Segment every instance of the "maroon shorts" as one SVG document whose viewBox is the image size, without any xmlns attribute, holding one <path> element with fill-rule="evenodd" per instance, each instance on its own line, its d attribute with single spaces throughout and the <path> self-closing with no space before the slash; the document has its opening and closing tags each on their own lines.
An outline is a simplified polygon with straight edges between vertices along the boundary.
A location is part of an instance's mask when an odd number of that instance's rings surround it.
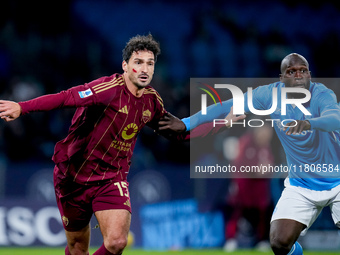
<svg viewBox="0 0 340 255">
<path fill-rule="evenodd" d="M 103 183 L 102 185 L 84 185 L 73 182 L 73 180 L 64 176 L 56 164 L 54 171 L 54 181 L 57 204 L 62 218 L 64 229 L 68 231 L 79 231 L 89 224 L 91 218 L 94 212 L 98 211 L 114 209 L 125 209 L 131 213 L 131 207 L 128 186 L 128 182 L 124 181 L 110 182 Z"/>
</svg>

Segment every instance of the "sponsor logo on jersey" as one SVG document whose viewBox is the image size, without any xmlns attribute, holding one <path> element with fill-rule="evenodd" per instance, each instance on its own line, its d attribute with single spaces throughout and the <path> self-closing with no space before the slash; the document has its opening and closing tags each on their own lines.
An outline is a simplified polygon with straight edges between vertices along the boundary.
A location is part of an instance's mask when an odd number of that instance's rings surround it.
<svg viewBox="0 0 340 255">
<path fill-rule="evenodd" d="M 134 123 L 130 123 L 132 124 L 128 124 L 123 130 L 122 133 L 122 137 L 126 140 L 128 140 L 132 138 L 136 135 L 138 131 L 138 126 Z"/>
</svg>

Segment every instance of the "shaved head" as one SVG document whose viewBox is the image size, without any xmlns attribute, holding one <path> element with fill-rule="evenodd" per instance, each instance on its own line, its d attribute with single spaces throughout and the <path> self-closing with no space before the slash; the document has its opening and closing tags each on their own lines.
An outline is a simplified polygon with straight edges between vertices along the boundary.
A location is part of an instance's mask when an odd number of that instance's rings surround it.
<svg viewBox="0 0 340 255">
<path fill-rule="evenodd" d="M 309 65 L 307 60 L 301 55 L 296 53 L 292 53 L 283 58 L 283 59 L 281 63 L 281 73 L 283 74 L 287 68 L 295 64 L 305 65 L 307 68 L 308 69 L 309 69 Z"/>
</svg>

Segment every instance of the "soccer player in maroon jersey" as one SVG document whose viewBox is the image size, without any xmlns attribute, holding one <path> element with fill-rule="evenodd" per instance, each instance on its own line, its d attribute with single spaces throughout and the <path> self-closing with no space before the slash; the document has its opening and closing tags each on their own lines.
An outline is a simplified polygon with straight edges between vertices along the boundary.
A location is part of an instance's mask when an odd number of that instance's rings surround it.
<svg viewBox="0 0 340 255">
<path fill-rule="evenodd" d="M 145 125 L 157 130 L 159 119 L 166 114 L 161 97 L 149 84 L 152 79 L 157 58 L 160 52 L 159 44 L 151 36 L 137 36 L 130 39 L 123 51 L 123 59 L 122 66 L 124 73 L 100 78 L 89 83 L 71 88 L 56 94 L 45 95 L 25 102 L 18 102 L 0 100 L 0 117 L 6 121 L 11 121 L 27 113 L 37 111 L 47 111 L 58 108 L 71 107 L 77 107 L 67 137 L 56 144 L 53 159 L 55 163 L 54 180 L 56 197 L 67 239 L 65 254 L 89 254 L 90 228 L 89 223 L 93 212 L 97 218 L 105 243 L 93 254 L 121 254 L 126 245 L 131 219 L 131 207 L 128 187 L 127 176 L 131 162 L 131 158 L 138 134 Z M 181 121 L 172 117 L 172 121 L 178 121 L 178 125 L 183 125 Z"/>
</svg>

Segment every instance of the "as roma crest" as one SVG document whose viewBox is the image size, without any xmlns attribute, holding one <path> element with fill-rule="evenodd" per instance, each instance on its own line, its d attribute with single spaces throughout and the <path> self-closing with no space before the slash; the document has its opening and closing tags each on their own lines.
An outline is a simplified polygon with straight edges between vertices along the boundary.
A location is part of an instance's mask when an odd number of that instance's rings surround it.
<svg viewBox="0 0 340 255">
<path fill-rule="evenodd" d="M 142 119 L 144 122 L 145 123 L 149 122 L 151 118 L 151 112 L 149 110 L 145 110 L 142 115 Z"/>
</svg>

